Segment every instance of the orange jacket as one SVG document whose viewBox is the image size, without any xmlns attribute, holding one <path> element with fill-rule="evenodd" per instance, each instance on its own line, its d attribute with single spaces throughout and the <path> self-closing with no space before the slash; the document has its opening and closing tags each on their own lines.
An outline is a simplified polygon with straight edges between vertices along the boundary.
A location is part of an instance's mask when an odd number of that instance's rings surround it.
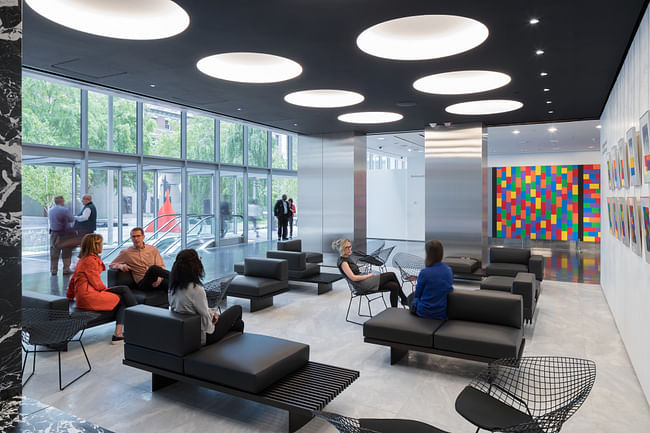
<svg viewBox="0 0 650 433">
<path fill-rule="evenodd" d="M 119 302 L 119 296 L 110 292 L 106 292 L 107 288 L 101 280 L 100 275 L 105 268 L 105 266 L 98 255 L 93 254 L 82 259 L 78 262 L 75 268 L 74 274 L 70 280 L 66 295 L 69 300 L 76 300 L 77 307 L 87 310 L 104 311 L 111 311 Z"/>
</svg>

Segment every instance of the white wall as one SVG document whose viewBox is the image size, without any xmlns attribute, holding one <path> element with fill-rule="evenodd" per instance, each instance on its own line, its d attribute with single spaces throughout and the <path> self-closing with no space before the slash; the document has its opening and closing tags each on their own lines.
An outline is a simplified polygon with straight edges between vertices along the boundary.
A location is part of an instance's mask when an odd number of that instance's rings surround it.
<svg viewBox="0 0 650 433">
<path fill-rule="evenodd" d="M 650 346 L 648 336 L 650 328 L 650 264 L 616 239 L 610 234 L 607 211 L 601 213 L 602 228 L 601 253 L 601 285 L 634 368 L 645 394 L 646 399 L 650 401 Z M 625 137 L 625 133 L 632 125 L 639 131 L 639 117 L 650 108 L 650 75 L 649 71 L 650 47 L 650 17 L 647 9 L 627 57 L 609 97 L 601 118 L 601 148 L 617 143 L 619 139 Z M 649 196 L 650 192 L 649 184 L 627 189 L 609 190 L 606 172 L 601 178 L 601 202 L 606 210 L 606 197 L 618 196 L 625 197 Z M 606 167 L 604 157 L 600 167 Z"/>
<path fill-rule="evenodd" d="M 502 154 L 488 154 L 488 167 L 506 167 L 552 165 L 561 165 L 576 164 L 580 165 L 589 164 L 599 164 L 601 159 L 599 150 L 578 152 L 560 152 L 538 153 Z"/>
</svg>

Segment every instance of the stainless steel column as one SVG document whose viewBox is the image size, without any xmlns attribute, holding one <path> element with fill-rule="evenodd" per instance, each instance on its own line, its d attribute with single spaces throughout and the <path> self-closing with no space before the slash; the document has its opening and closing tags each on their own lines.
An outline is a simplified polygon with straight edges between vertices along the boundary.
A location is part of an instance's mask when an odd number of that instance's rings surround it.
<svg viewBox="0 0 650 433">
<path fill-rule="evenodd" d="M 487 240 L 488 236 L 487 217 L 488 210 L 487 159 L 487 135 L 483 125 L 478 124 L 445 127 L 425 128 L 425 182 L 426 216 L 425 227 L 426 239 L 438 239 L 444 244 L 446 256 L 455 255 L 468 255 L 480 257 L 485 265 L 487 261 Z"/>
</svg>

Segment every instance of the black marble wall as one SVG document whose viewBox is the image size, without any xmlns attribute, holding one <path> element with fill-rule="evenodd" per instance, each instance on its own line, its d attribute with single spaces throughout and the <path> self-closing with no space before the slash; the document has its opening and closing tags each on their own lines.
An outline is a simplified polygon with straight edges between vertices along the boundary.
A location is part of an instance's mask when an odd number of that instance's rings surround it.
<svg viewBox="0 0 650 433">
<path fill-rule="evenodd" d="M 0 0 L 0 282 L 0 431 L 9 431 L 17 421 L 20 405 L 21 379 L 20 312 L 21 296 L 21 185 L 20 181 L 21 147 L 21 105 L 22 21 L 20 0 Z"/>
</svg>

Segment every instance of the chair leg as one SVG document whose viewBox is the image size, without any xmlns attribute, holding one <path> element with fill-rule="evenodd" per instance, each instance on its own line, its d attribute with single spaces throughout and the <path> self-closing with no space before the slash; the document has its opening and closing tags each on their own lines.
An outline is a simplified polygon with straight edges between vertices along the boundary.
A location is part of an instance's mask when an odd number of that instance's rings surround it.
<svg viewBox="0 0 650 433">
<path fill-rule="evenodd" d="M 31 378 L 34 374 L 35 370 L 36 352 L 36 350 L 35 349 L 33 352 L 32 350 L 33 358 L 33 366 L 32 371 L 25 381 L 22 384 L 22 386 L 26 385 L 27 383 Z M 25 349 L 25 357 L 22 368 L 21 375 L 21 376 L 24 375 L 24 371 L 26 366 L 27 361 L 30 351 L 26 348 L 23 346 L 24 351 Z M 33 348 L 36 349 L 36 347 Z"/>
<path fill-rule="evenodd" d="M 69 382 L 64 386 L 62 386 L 61 369 L 61 351 L 58 352 L 59 370 L 59 387 L 61 391 L 91 371 L 92 368 L 84 346 L 80 338 L 83 336 L 83 330 L 78 340 L 71 340 L 70 342 L 74 341 L 78 341 L 81 347 L 87 363 L 88 369 L 74 379 Z"/>
<path fill-rule="evenodd" d="M 350 323 L 358 324 L 359 325 L 363 325 L 363 323 L 361 322 L 357 322 L 349 319 L 349 314 L 351 306 L 352 300 L 352 299 L 357 296 L 352 296 L 352 293 L 351 295 L 346 316 L 346 321 Z M 359 298 L 359 304 L 361 301 L 360 296 Z"/>
</svg>

